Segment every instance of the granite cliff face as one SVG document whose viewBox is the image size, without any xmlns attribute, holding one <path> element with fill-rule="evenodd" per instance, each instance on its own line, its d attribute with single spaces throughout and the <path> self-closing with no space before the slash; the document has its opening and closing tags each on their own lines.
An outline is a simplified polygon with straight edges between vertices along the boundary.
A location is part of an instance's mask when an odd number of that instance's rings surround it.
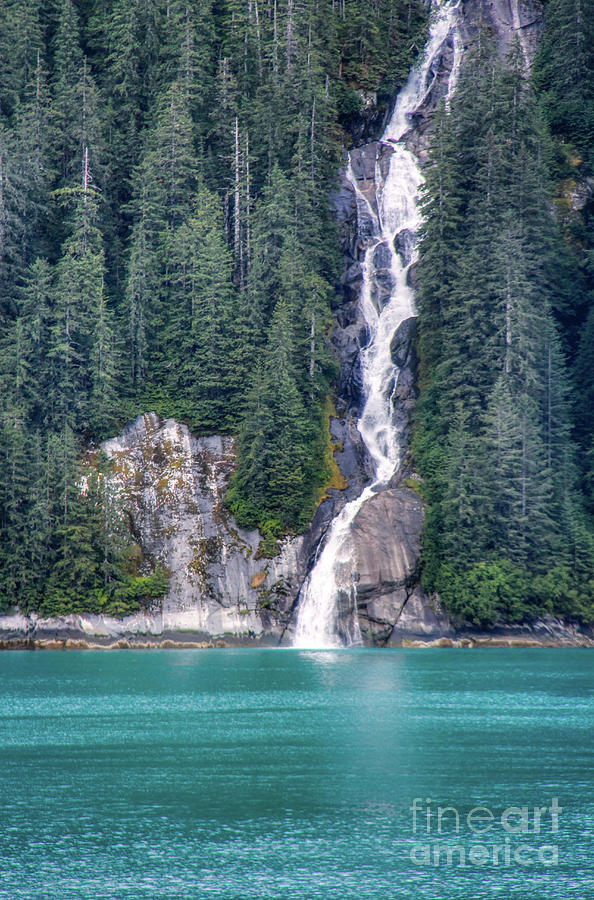
<svg viewBox="0 0 594 900">
<path fill-rule="evenodd" d="M 148 617 L 151 631 L 191 631 L 208 635 L 235 634 L 258 638 L 265 634 L 279 633 L 279 617 L 287 598 L 298 591 L 302 537 L 285 542 L 280 554 L 271 560 L 261 557 L 259 532 L 239 530 L 222 502 L 236 458 L 233 438 L 213 436 L 197 438 L 191 435 L 186 426 L 169 419 L 163 420 L 152 413 L 140 417 L 118 437 L 104 443 L 103 450 L 114 462 L 113 484 L 145 556 L 164 565 L 171 573 L 169 593 L 159 608 Z"/>
<path fill-rule="evenodd" d="M 395 487 L 377 494 L 363 505 L 353 525 L 354 552 L 357 568 L 356 593 L 360 631 L 365 642 L 397 644 L 412 637 L 430 637 L 452 635 L 453 631 L 437 599 L 429 599 L 419 586 L 419 564 L 424 513 L 423 504 L 415 493 L 402 487 Z"/>
<path fill-rule="evenodd" d="M 506 58 L 518 40 L 525 64 L 529 67 L 532 62 L 543 23 L 543 0 L 463 0 L 463 12 L 469 41 L 475 37 L 479 28 L 487 28 L 494 33 L 497 43 L 498 51 L 502 58 Z"/>
</svg>

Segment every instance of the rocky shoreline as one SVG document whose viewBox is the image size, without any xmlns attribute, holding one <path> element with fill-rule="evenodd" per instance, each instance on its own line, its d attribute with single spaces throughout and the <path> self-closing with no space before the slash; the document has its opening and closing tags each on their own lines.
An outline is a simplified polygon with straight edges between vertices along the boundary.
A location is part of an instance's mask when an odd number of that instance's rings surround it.
<svg viewBox="0 0 594 900">
<path fill-rule="evenodd" d="M 88 618 L 80 617 L 67 617 L 72 620 L 32 621 L 28 616 L 0 617 L 0 650 L 119 650 L 257 648 L 285 648 L 276 634 L 224 634 L 214 637 L 202 631 L 168 629 L 161 632 L 137 631 L 93 631 Z M 483 648 L 594 648 L 594 628 L 582 628 L 548 616 L 531 624 L 494 626 L 490 631 L 467 629 L 445 629 L 442 634 L 423 634 L 402 630 L 381 643 L 372 646 L 388 649 L 440 648 L 478 649 Z"/>
</svg>

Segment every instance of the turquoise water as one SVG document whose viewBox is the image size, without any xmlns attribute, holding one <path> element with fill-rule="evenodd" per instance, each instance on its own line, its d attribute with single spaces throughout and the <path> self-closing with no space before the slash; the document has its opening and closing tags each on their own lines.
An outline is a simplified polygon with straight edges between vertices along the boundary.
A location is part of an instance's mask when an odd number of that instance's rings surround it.
<svg viewBox="0 0 594 900">
<path fill-rule="evenodd" d="M 594 898 L 593 849 L 594 814 L 593 775 L 594 652 L 583 650 L 425 650 L 308 652 L 264 650 L 40 652 L 0 654 L 0 898 L 118 898 L 276 898 L 349 898 L 353 900 L 523 898 Z M 500 817 L 508 807 L 550 807 L 553 796 L 559 799 L 558 832 L 552 832 L 553 816 L 543 812 L 540 834 L 503 830 Z M 436 812 L 439 805 L 454 807 L 461 824 L 457 835 L 455 812 L 442 815 L 442 835 L 436 834 Z M 470 831 L 466 816 L 476 805 L 489 808 L 470 819 L 475 828 L 491 827 L 481 836 Z M 520 828 L 520 815 L 508 812 L 507 826 Z M 417 834 L 410 808 L 417 797 Z M 433 815 L 426 831 L 427 797 Z"/>
</svg>

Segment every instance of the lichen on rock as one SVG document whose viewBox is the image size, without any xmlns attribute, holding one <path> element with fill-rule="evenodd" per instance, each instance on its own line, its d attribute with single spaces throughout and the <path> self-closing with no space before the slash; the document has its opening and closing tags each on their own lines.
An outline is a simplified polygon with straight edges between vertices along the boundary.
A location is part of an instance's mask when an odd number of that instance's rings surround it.
<svg viewBox="0 0 594 900">
<path fill-rule="evenodd" d="M 216 636 L 228 634 L 257 636 L 281 631 L 270 608 L 263 612 L 260 593 L 269 577 L 271 584 L 283 579 L 296 593 L 301 575 L 299 552 L 300 538 L 284 541 L 279 557 L 271 561 L 264 572 L 256 557 L 261 539 L 258 532 L 239 529 L 224 505 L 224 496 L 235 461 L 234 438 L 220 436 L 194 437 L 185 425 L 170 419 L 163 419 L 151 412 L 140 416 L 118 436 L 103 443 L 101 448 L 115 463 L 110 479 L 144 555 L 161 564 L 171 573 L 169 592 L 160 605 L 149 613 L 154 625 L 164 630 L 190 630 Z"/>
</svg>

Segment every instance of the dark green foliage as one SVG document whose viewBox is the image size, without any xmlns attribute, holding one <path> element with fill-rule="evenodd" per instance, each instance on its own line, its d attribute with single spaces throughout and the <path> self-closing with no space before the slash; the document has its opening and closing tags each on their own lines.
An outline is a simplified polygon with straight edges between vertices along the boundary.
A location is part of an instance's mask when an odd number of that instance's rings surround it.
<svg viewBox="0 0 594 900">
<path fill-rule="evenodd" d="M 500 619 L 515 621 L 549 611 L 591 617 L 592 542 L 577 493 L 568 386 L 555 314 L 563 319 L 564 275 L 572 268 L 567 261 L 561 267 L 562 237 L 551 211 L 547 135 L 529 87 L 524 81 L 517 51 L 502 69 L 485 40 L 478 52 L 468 63 L 449 114 L 443 113 L 438 124 L 426 186 L 426 223 L 421 248 L 420 330 L 423 388 L 418 410 L 415 449 L 429 506 L 424 544 L 424 578 L 427 588 L 439 590 L 453 616 L 484 626 Z M 550 588 L 553 569 L 570 586 L 561 600 Z"/>
<path fill-rule="evenodd" d="M 267 530 L 271 531 L 270 522 L 278 522 L 284 528 L 304 527 L 311 516 L 314 491 L 319 476 L 316 471 L 319 455 L 311 452 L 317 436 L 315 424 L 309 420 L 298 386 L 298 366 L 293 324 L 288 303 L 281 299 L 274 313 L 263 369 L 257 373 L 240 437 L 240 455 L 229 498 L 231 509 L 236 513 L 239 524 L 250 527 L 267 522 Z M 246 496 L 250 502 L 249 506 L 244 503 Z"/>
<path fill-rule="evenodd" d="M 168 391 L 167 408 L 188 419 L 195 431 L 232 431 L 236 429 L 240 413 L 245 370 L 242 364 L 242 344 L 247 338 L 242 332 L 241 305 L 232 278 L 232 257 L 225 240 L 222 213 L 217 198 L 201 184 L 196 195 L 196 207 L 192 215 L 171 233 L 164 282 L 168 287 L 168 320 L 159 331 L 162 336 L 161 347 L 165 368 L 161 383 Z M 179 364 L 171 366 L 171 360 L 180 360 Z"/>
<path fill-rule="evenodd" d="M 441 595 L 455 621 L 470 623 L 475 626 L 487 628 L 499 622 L 520 622 L 552 614 L 578 619 L 587 624 L 594 623 L 594 579 L 576 578 L 576 573 L 566 566 L 556 566 L 543 575 L 538 575 L 503 558 L 495 558 L 486 562 L 480 562 L 471 567 L 461 568 L 445 565 L 443 569 Z"/>
<path fill-rule="evenodd" d="M 546 8 L 546 23 L 534 69 L 534 82 L 541 107 L 553 135 L 553 173 L 557 181 L 558 207 L 564 227 L 565 245 L 570 255 L 571 271 L 566 272 L 566 281 L 571 290 L 571 305 L 563 311 L 564 339 L 569 348 L 574 390 L 574 434 L 580 451 L 578 460 L 582 488 L 587 499 L 590 515 L 594 510 L 594 458 L 592 454 L 594 439 L 594 378 L 592 330 L 594 326 L 594 205 L 590 191 L 580 209 L 572 209 L 567 200 L 568 194 L 579 188 L 583 190 L 594 172 L 594 7 L 583 0 L 550 0 Z"/>
<path fill-rule="evenodd" d="M 561 136 L 591 156 L 594 139 L 594 9 L 588 0 L 549 0 L 546 9 L 546 25 L 535 62 L 533 81 L 554 134 Z M 594 158 L 590 158 L 590 165 L 594 165 Z"/>
<path fill-rule="evenodd" d="M 108 464 L 100 460 L 94 465 L 78 470 L 77 490 L 72 492 L 67 513 L 57 521 L 53 534 L 56 547 L 40 610 L 45 615 L 62 615 L 68 612 L 90 612 L 121 616 L 131 613 L 161 598 L 168 592 L 168 574 L 159 569 L 149 575 L 139 575 L 132 555 L 127 553 L 127 537 L 122 521 L 122 514 L 105 478 L 109 470 Z"/>
</svg>

